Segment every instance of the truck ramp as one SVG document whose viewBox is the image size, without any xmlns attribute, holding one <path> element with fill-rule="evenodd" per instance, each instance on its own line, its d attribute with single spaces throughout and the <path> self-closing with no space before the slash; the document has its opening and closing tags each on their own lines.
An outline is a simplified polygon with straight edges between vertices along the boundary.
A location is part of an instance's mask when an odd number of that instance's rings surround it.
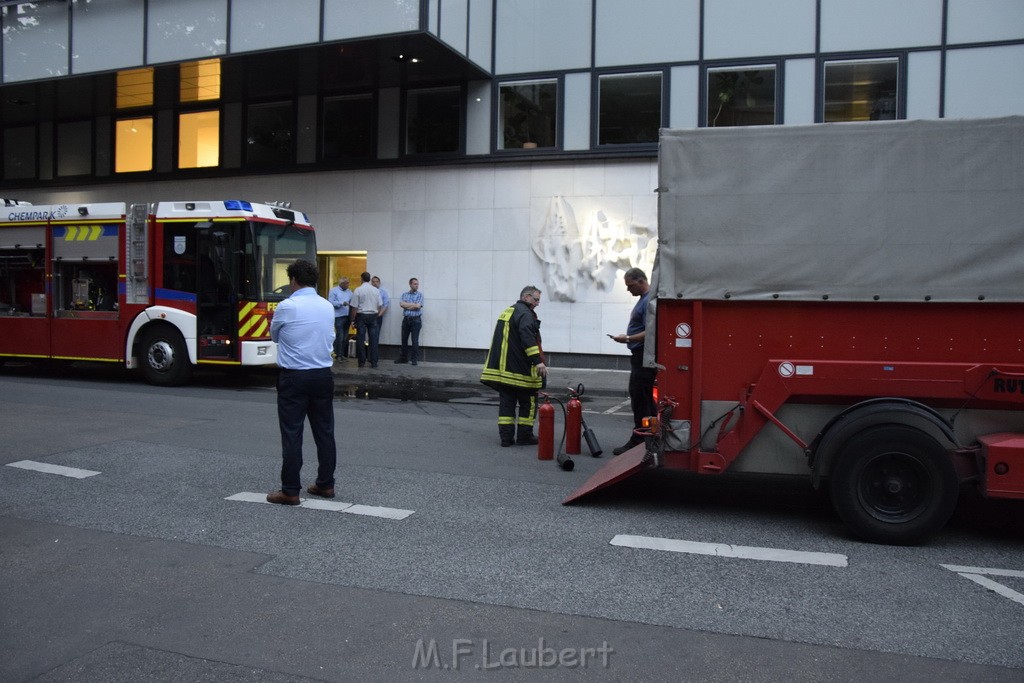
<svg viewBox="0 0 1024 683">
<path fill-rule="evenodd" d="M 579 488 L 562 501 L 563 505 L 570 504 L 596 491 L 607 487 L 632 476 L 642 469 L 648 466 L 650 462 L 646 449 L 646 444 L 642 443 L 616 457 L 596 472 Z"/>
</svg>

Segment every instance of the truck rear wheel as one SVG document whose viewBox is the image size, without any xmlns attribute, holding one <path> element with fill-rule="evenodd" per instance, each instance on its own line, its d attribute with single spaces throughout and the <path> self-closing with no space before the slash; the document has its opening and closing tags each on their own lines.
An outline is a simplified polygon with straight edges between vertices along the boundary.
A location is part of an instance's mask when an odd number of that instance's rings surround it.
<svg viewBox="0 0 1024 683">
<path fill-rule="evenodd" d="M 143 335 L 140 348 L 140 365 L 144 378 L 151 384 L 163 386 L 176 386 L 186 383 L 191 376 L 192 367 L 183 338 L 178 330 L 167 325 L 160 325 L 147 330 Z"/>
<path fill-rule="evenodd" d="M 830 488 L 834 508 L 840 517 L 855 534 L 871 542 L 891 544 L 911 544 L 920 542 L 941 528 L 952 515 L 958 500 L 959 483 L 952 461 L 937 440 L 919 430 L 905 425 L 883 424 L 866 429 L 850 438 L 840 451 L 831 475 Z"/>
</svg>

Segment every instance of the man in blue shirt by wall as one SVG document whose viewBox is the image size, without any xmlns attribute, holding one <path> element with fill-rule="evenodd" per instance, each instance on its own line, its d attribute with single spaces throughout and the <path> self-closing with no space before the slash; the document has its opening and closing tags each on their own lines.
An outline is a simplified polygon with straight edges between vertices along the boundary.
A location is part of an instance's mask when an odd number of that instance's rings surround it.
<svg viewBox="0 0 1024 683">
<path fill-rule="evenodd" d="M 409 282 L 410 290 L 401 294 L 400 299 L 400 306 L 403 312 L 401 332 L 401 349 L 400 356 L 394 363 L 404 363 L 409 362 L 413 365 L 417 365 L 419 356 L 419 337 L 422 325 L 423 294 L 418 291 L 418 278 L 411 278 Z M 411 354 L 408 344 L 411 336 Z"/>
<path fill-rule="evenodd" d="M 349 304 L 354 293 L 349 289 L 349 278 L 341 277 L 337 286 L 333 287 L 328 294 L 328 300 L 334 308 L 335 339 L 334 346 L 334 358 L 339 361 L 348 357 L 347 339 L 349 327 L 352 322 Z"/>
<path fill-rule="evenodd" d="M 287 273 L 293 293 L 275 309 L 271 324 L 271 339 L 278 344 L 278 364 L 280 368 L 277 385 L 278 413 L 282 445 L 281 490 L 268 494 L 267 502 L 286 505 L 298 505 L 300 501 L 303 429 L 307 416 L 317 449 L 318 467 L 316 481 L 307 488 L 308 493 L 326 498 L 333 498 L 335 494 L 336 445 L 334 435 L 332 348 L 335 337 L 334 326 L 334 307 L 317 293 L 318 270 L 314 264 L 301 259 L 288 266 Z"/>
<path fill-rule="evenodd" d="M 627 327 L 627 333 L 618 335 L 612 338 L 616 342 L 626 344 L 631 354 L 631 368 L 628 389 L 634 421 L 634 428 L 640 428 L 643 417 L 654 416 L 657 410 L 653 395 L 656 372 L 654 368 L 644 367 L 643 362 L 647 307 L 650 296 L 650 287 L 645 272 L 639 268 L 633 267 L 626 271 L 623 279 L 628 292 L 640 298 L 632 310 Z M 614 455 L 620 455 L 643 442 L 631 433 L 627 443 L 612 450 Z"/>
</svg>

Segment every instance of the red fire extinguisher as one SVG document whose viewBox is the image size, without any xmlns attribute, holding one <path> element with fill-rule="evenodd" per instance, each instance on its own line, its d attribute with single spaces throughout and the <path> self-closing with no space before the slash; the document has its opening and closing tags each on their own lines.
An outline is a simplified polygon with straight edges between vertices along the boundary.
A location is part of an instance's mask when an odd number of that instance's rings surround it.
<svg viewBox="0 0 1024 683">
<path fill-rule="evenodd" d="M 565 452 L 568 454 L 581 454 L 582 411 L 582 405 L 579 399 L 579 395 L 578 390 L 574 390 L 570 387 L 569 391 L 570 397 L 566 406 L 565 429 Z"/>
<path fill-rule="evenodd" d="M 550 400 L 548 394 L 542 394 L 545 402 L 538 408 L 538 451 L 537 456 L 538 460 L 552 460 L 554 456 L 554 407 L 550 404 Z"/>
</svg>

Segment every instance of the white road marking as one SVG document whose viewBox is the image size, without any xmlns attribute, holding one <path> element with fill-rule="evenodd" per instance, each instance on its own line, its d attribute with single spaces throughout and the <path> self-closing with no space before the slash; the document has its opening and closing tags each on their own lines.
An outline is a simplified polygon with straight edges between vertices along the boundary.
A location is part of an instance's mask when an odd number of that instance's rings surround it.
<svg viewBox="0 0 1024 683">
<path fill-rule="evenodd" d="M 999 576 L 1020 578 L 1024 578 L 1024 571 L 1004 569 L 971 567 L 966 566 L 941 564 L 941 566 L 954 572 L 961 573 L 967 573 L 985 575 Z"/>
<path fill-rule="evenodd" d="M 101 472 L 63 466 L 26 460 L 11 463 L 7 463 L 7 466 L 53 474 L 79 479 L 82 479 L 101 474 Z"/>
<path fill-rule="evenodd" d="M 629 405 L 631 401 L 628 399 L 624 401 L 606 410 L 605 410 L 603 414 L 611 414 L 616 412 L 620 409 Z"/>
<path fill-rule="evenodd" d="M 998 594 L 1020 604 L 1024 605 L 1024 595 L 1019 592 L 986 577 L 985 575 L 1015 578 L 1024 578 L 1024 571 L 994 568 L 986 568 L 941 564 L 941 566 Z"/>
<path fill-rule="evenodd" d="M 735 558 L 844 567 L 848 566 L 847 556 L 840 554 L 730 545 L 631 535 L 616 535 L 610 543 L 619 546 Z"/>
<path fill-rule="evenodd" d="M 959 575 L 972 581 L 1009 599 L 1024 606 L 1024 595 L 984 576 L 980 575 L 963 572 L 958 572 Z"/>
<path fill-rule="evenodd" d="M 412 515 L 415 511 L 401 509 L 340 502 L 329 500 L 300 498 L 300 504 L 293 507 L 340 512 L 398 520 L 402 520 Z M 260 503 L 268 504 L 265 493 L 247 492 L 241 492 L 225 498 L 225 500 Z"/>
</svg>

